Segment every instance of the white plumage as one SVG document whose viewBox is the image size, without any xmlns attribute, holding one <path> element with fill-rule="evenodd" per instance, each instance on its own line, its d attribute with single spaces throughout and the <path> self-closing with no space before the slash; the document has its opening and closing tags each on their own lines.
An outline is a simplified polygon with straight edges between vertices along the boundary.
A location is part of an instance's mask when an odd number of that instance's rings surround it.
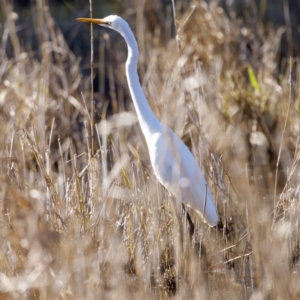
<svg viewBox="0 0 300 300">
<path fill-rule="evenodd" d="M 127 22 L 118 16 L 109 16 L 103 19 L 78 18 L 79 21 L 92 23 L 113 29 L 121 34 L 125 40 L 128 46 L 128 56 L 126 64 L 126 74 L 130 91 L 141 128 L 146 140 L 154 173 L 159 181 L 163 185 L 179 200 L 196 210 L 210 226 L 215 226 L 218 221 L 218 214 L 210 191 L 206 184 L 205 179 L 194 157 L 187 147 L 171 129 L 160 122 L 155 116 L 150 107 L 141 87 L 137 71 L 139 52 L 137 42 Z"/>
</svg>

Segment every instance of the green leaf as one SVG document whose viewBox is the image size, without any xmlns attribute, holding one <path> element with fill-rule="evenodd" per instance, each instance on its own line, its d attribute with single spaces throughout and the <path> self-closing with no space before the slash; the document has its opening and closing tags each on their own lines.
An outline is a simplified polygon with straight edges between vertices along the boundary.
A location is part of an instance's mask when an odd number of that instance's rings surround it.
<svg viewBox="0 0 300 300">
<path fill-rule="evenodd" d="M 248 68 L 247 68 L 250 81 L 250 82 L 252 86 L 256 91 L 260 92 L 260 87 L 256 76 L 252 67 L 249 64 Z"/>
</svg>

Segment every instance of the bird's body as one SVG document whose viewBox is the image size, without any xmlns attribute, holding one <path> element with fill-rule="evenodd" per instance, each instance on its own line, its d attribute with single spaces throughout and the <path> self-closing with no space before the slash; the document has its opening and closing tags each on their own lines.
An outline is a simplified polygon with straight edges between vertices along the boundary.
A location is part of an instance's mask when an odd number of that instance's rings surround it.
<svg viewBox="0 0 300 300">
<path fill-rule="evenodd" d="M 79 21 L 92 23 L 110 28 L 119 32 L 124 38 L 128 46 L 128 57 L 126 63 L 126 74 L 130 91 L 141 128 L 146 140 L 150 156 L 151 163 L 155 174 L 160 183 L 166 187 L 175 197 L 194 209 L 199 213 L 210 226 L 215 226 L 218 221 L 218 214 L 210 191 L 206 184 L 204 177 L 194 157 L 187 147 L 173 131 L 158 120 L 151 109 L 140 85 L 137 69 L 139 54 L 138 46 L 135 38 L 127 22 L 118 16 L 109 16 L 103 19 L 96 19 L 80 18 Z"/>
<path fill-rule="evenodd" d="M 179 138 L 170 128 L 162 124 L 162 133 L 157 133 L 153 135 L 149 144 L 148 145 L 149 149 L 151 146 L 150 158 L 155 174 L 158 179 L 175 197 L 193 208 L 201 214 L 209 225 L 213 226 L 217 224 L 218 220 L 218 216 L 211 192 L 206 185 L 206 182 L 196 160 L 185 144 Z"/>
</svg>

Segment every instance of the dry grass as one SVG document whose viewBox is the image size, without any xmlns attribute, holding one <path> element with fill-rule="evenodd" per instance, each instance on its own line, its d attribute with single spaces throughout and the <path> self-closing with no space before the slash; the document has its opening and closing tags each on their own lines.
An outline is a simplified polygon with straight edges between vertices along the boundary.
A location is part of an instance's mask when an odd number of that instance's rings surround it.
<svg viewBox="0 0 300 300">
<path fill-rule="evenodd" d="M 205 173 L 215 198 L 223 226 L 210 229 L 193 211 L 189 211 L 195 225 L 195 234 L 191 238 L 181 203 L 176 203 L 158 183 L 153 174 L 144 140 L 134 114 L 124 113 L 126 86 L 123 55 L 116 57 L 105 35 L 106 49 L 112 60 L 106 68 L 115 115 L 106 118 L 108 101 L 103 100 L 101 109 L 94 113 L 104 118 L 96 127 L 94 139 L 90 136 L 91 121 L 89 78 L 82 78 L 78 61 L 69 49 L 59 29 L 55 26 L 45 1 L 37 0 L 34 20 L 39 48 L 38 53 L 27 52 L 17 36 L 13 9 L 8 1 L 1 1 L 6 17 L 2 32 L 0 55 L 0 113 L 2 126 L 0 130 L 1 171 L 0 214 L 0 299 L 150 299 L 296 299 L 300 298 L 299 275 L 299 144 L 299 72 L 298 57 L 286 61 L 286 73 L 279 73 L 276 59 L 282 32 L 254 28 L 232 15 L 228 16 L 212 1 L 210 7 L 203 1 L 197 1 L 195 6 L 184 7 L 177 3 L 177 40 L 168 38 L 173 34 L 167 25 L 174 21 L 167 12 L 166 24 L 160 23 L 162 12 L 156 1 L 125 1 L 137 9 L 136 32 L 141 50 L 140 73 L 144 90 L 156 115 L 175 130 L 190 147 Z M 134 17 L 129 10 L 127 17 L 135 25 Z M 9 47 L 13 50 L 13 57 L 6 55 Z M 160 31 L 167 38 L 161 39 Z"/>
</svg>

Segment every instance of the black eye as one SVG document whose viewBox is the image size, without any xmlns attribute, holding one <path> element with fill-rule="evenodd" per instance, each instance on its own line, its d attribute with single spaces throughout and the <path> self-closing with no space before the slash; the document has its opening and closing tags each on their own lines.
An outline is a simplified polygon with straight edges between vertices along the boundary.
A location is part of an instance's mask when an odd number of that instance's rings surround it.
<svg viewBox="0 0 300 300">
<path fill-rule="evenodd" d="M 112 23 L 109 21 L 106 22 L 107 25 L 111 25 Z"/>
</svg>

